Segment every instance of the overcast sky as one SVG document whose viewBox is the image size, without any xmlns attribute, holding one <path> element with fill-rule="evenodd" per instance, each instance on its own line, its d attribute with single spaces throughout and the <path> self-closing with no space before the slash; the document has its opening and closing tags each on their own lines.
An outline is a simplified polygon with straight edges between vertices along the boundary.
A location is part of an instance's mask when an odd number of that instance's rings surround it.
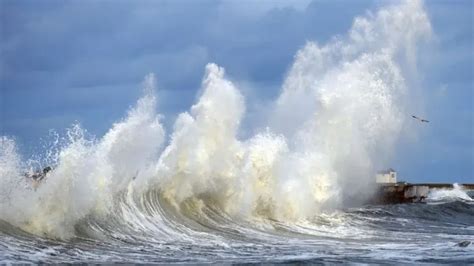
<svg viewBox="0 0 474 266">
<path fill-rule="evenodd" d="M 252 116 L 252 103 L 275 100 L 281 89 L 281 85 L 297 51 L 309 40 L 323 43 L 348 31 L 355 17 L 392 2 L 386 1 L 258 1 L 115 1 L 21 1 L 0 0 L 0 135 L 14 136 L 26 157 L 41 148 L 40 139 L 46 137 L 51 128 L 60 132 L 77 121 L 93 135 L 102 136 L 111 125 L 125 115 L 128 108 L 135 103 L 141 92 L 141 83 L 145 75 L 154 72 L 158 80 L 159 112 L 164 114 L 164 124 L 169 127 L 178 113 L 187 110 L 195 100 L 207 62 L 214 62 L 224 67 L 229 78 L 241 84 Z M 423 101 L 422 115 L 432 121 L 422 129 L 416 141 L 408 141 L 400 146 L 393 164 L 404 180 L 415 182 L 429 181 L 464 182 L 474 183 L 473 62 L 474 56 L 473 37 L 473 1 L 428 1 L 425 5 L 433 27 L 434 37 L 430 46 L 419 54 L 418 72 Z"/>
</svg>

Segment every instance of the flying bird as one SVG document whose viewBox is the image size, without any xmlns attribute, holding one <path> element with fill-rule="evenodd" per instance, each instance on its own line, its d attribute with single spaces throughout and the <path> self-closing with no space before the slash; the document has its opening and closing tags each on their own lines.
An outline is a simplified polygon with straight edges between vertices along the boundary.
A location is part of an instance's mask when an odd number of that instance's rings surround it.
<svg viewBox="0 0 474 266">
<path fill-rule="evenodd" d="M 421 122 L 423 122 L 428 123 L 429 121 L 430 120 L 423 119 L 418 117 L 414 115 L 412 115 L 413 118 L 419 120 Z"/>
</svg>

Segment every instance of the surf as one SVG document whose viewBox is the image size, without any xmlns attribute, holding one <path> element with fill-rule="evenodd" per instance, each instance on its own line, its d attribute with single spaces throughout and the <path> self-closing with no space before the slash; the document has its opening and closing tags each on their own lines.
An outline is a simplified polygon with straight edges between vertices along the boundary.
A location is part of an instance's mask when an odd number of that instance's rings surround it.
<svg viewBox="0 0 474 266">
<path fill-rule="evenodd" d="M 54 168 L 34 191 L 22 174 L 32 163 L 21 158 L 13 138 L 1 136 L 0 171 L 1 193 L 0 215 L 4 221 L 32 234 L 59 239 L 71 239 L 83 232 L 93 232 L 97 236 L 121 234 L 122 227 L 124 238 L 138 228 L 166 237 L 182 239 L 192 233 L 194 241 L 202 235 L 219 242 L 220 236 L 196 233 L 207 228 L 219 228 L 219 222 L 230 223 L 235 220 L 266 227 L 274 221 L 284 224 L 305 223 L 322 214 L 343 208 L 346 199 L 364 200 L 366 190 L 373 182 L 373 172 L 388 161 L 396 143 L 403 133 L 405 107 L 409 86 L 406 76 L 417 65 L 411 61 L 416 53 L 416 47 L 431 36 L 431 25 L 420 1 L 408 1 L 398 5 L 391 5 L 356 19 L 346 35 L 337 37 L 325 44 L 309 42 L 297 52 L 277 98 L 271 106 L 266 119 L 256 134 L 244 139 L 238 137 L 246 111 L 246 100 L 236 84 L 229 79 L 223 67 L 211 63 L 206 66 L 198 100 L 188 111 L 179 114 L 170 133 L 165 132 L 156 97 L 156 83 L 154 73 L 145 77 L 142 96 L 120 121 L 116 122 L 103 137 L 92 136 L 77 123 L 35 165 L 43 165 L 47 160 Z"/>
</svg>

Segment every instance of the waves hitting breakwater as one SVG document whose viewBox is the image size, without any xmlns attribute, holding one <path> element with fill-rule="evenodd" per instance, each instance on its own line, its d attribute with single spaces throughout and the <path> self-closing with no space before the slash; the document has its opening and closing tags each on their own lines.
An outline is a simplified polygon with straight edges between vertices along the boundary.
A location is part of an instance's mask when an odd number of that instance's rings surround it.
<svg viewBox="0 0 474 266">
<path fill-rule="evenodd" d="M 243 260 L 247 261 L 309 259 L 326 254 L 329 259 L 342 254 L 362 254 L 376 246 L 380 249 L 384 241 L 375 232 L 390 234 L 389 243 L 403 239 L 390 233 L 392 222 L 403 224 L 403 220 L 391 220 L 390 211 L 374 208 L 343 211 L 345 199 L 363 201 L 367 195 L 363 194 L 372 183 L 372 173 L 388 159 L 394 144 L 402 133 L 405 106 L 410 89 L 404 75 L 413 68 L 417 44 L 431 36 L 431 25 L 420 1 L 407 1 L 355 19 L 349 32 L 324 45 L 309 42 L 299 51 L 263 128 L 268 128 L 246 139 L 237 138 L 245 112 L 245 99 L 237 87 L 226 78 L 224 69 L 214 64 L 207 64 L 199 98 L 189 111 L 179 115 L 170 134 L 166 134 L 160 120 L 155 93 L 154 74 L 145 78 L 143 95 L 122 120 L 115 123 L 102 138 L 87 137 L 87 132 L 78 125 L 74 126 L 48 150 L 40 161 L 51 163 L 55 167 L 36 189 L 23 175 L 29 166 L 16 150 L 16 144 L 10 137 L 0 137 L 0 203 L 2 260 L 59 262 L 74 261 L 111 261 L 150 262 Z M 468 218 L 472 214 L 469 203 L 451 203 L 456 208 L 466 209 Z M 328 251 L 326 245 L 340 245 L 341 250 Z M 377 220 L 379 213 L 384 214 L 380 225 L 368 221 Z M 365 241 L 362 250 L 356 242 L 361 238 Z M 457 239 L 440 237 L 438 241 L 453 241 Z M 431 242 L 423 235 L 420 243 Z M 377 231 L 378 226 L 389 228 Z M 469 227 L 464 234 L 471 234 Z"/>
</svg>

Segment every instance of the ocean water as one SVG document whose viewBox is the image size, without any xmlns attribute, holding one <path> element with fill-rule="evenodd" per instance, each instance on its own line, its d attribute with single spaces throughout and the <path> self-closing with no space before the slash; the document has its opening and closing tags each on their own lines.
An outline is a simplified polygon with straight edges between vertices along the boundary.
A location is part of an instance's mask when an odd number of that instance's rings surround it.
<svg viewBox="0 0 474 266">
<path fill-rule="evenodd" d="M 416 51 L 432 38 L 431 24 L 420 0 L 386 5 L 355 19 L 346 35 L 336 36 L 326 44 L 308 42 L 297 52 L 277 98 L 265 106 L 258 124 L 246 121 L 246 99 L 235 82 L 228 78 L 223 68 L 211 63 L 207 65 L 196 102 L 188 111 L 179 114 L 170 133 L 163 128 L 154 74 L 147 75 L 143 84 L 143 94 L 133 107 L 102 136 L 93 136 L 78 124 L 71 126 L 64 135 L 52 133 L 42 151 L 29 158 L 21 154 L 14 136 L 0 136 L 0 263 L 97 263 L 118 262 L 141 263 L 281 262 L 428 263 L 473 263 L 473 245 L 462 247 L 455 245 L 462 241 L 472 241 L 474 233 L 474 209 L 470 195 L 460 187 L 431 193 L 427 204 L 368 206 L 364 204 L 374 190 L 374 172 L 389 166 L 395 147 L 401 139 L 409 137 L 416 140 L 416 128 L 411 126 L 407 137 L 410 100 L 419 94 L 416 85 Z M 40 183 L 24 176 L 48 166 L 53 168 Z"/>
<path fill-rule="evenodd" d="M 236 220 L 214 206 L 197 206 L 190 203 L 186 210 L 177 212 L 160 199 L 160 193 L 150 191 L 138 199 L 132 199 L 123 194 L 117 204 L 117 212 L 101 219 L 87 217 L 75 225 L 75 236 L 67 240 L 54 239 L 29 233 L 5 222 L 0 224 L 0 262 L 5 263 L 110 263 L 114 262 L 143 263 L 291 263 L 299 262 L 310 263 L 374 263 L 407 264 L 436 263 L 465 264 L 474 263 L 474 243 L 464 248 L 456 245 L 462 241 L 474 239 L 474 203 L 457 198 L 452 198 L 432 204 L 406 204 L 350 208 L 318 215 L 309 220 L 288 223 L 274 220 Z"/>
</svg>

